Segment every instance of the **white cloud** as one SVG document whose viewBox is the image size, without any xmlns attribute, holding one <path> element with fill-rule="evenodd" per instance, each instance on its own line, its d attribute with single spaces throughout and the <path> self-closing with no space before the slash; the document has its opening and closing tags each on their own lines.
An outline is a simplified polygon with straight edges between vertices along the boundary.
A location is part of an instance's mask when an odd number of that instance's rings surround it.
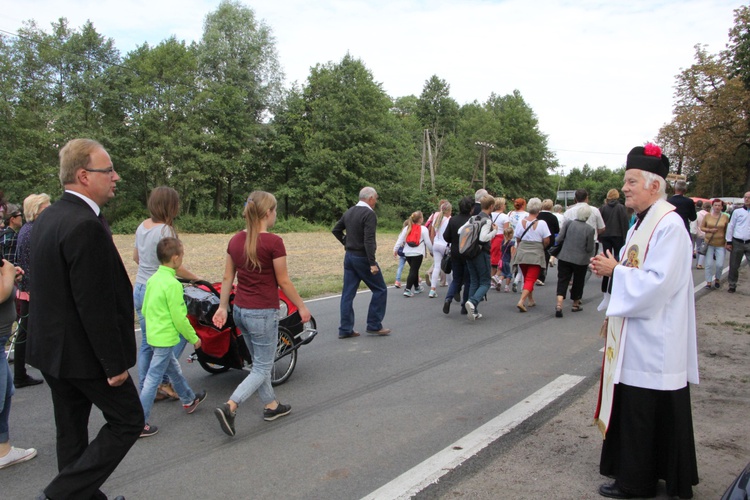
<svg viewBox="0 0 750 500">
<path fill-rule="evenodd" d="M 503 95 L 518 89 L 537 115 L 542 130 L 563 166 L 621 166 L 629 149 L 655 137 L 660 127 L 670 120 L 675 76 L 692 63 L 695 43 L 707 44 L 712 53 L 723 49 L 733 20 L 733 10 L 744 2 L 728 0 L 678 0 L 614 2 L 545 0 L 465 0 L 461 1 L 391 0 L 260 0 L 246 3 L 274 32 L 281 63 L 289 81 L 304 81 L 315 64 L 340 60 L 347 52 L 363 61 L 391 96 L 420 95 L 424 82 L 435 73 L 450 84 L 452 96 L 460 103 L 485 100 L 492 92 Z M 204 17 L 218 6 L 218 1 L 187 0 L 55 1 L 28 0 L 7 5 L 0 15 L 0 29 L 15 32 L 24 19 L 33 18 L 46 30 L 50 22 L 65 16 L 74 28 L 90 19 L 99 32 L 113 39 L 124 54 L 145 41 L 155 44 L 172 35 L 188 41 L 200 40 Z"/>
</svg>

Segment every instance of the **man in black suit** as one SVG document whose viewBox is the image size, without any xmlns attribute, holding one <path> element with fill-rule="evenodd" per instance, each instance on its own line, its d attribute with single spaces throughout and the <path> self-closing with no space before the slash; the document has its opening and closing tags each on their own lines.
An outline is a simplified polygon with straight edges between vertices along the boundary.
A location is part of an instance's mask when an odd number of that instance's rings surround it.
<svg viewBox="0 0 750 500">
<path fill-rule="evenodd" d="M 136 348 L 134 331 L 132 285 L 99 208 L 114 196 L 118 177 L 108 154 L 98 142 L 87 139 L 73 139 L 60 150 L 60 179 L 66 191 L 61 198 L 43 212 L 36 221 L 32 237 L 31 265 L 39 279 L 32 282 L 28 342 L 28 362 L 41 371 L 51 390 L 57 434 L 57 457 L 59 473 L 45 489 L 42 498 L 61 499 L 66 498 L 107 499 L 99 489 L 138 439 L 144 426 L 143 412 L 137 391 L 127 370 L 136 363 Z M 88 423 L 92 404 L 101 410 L 107 423 L 92 442 L 88 442 Z"/>
<path fill-rule="evenodd" d="M 689 235 L 690 233 L 690 222 L 696 220 L 697 216 L 694 203 L 690 198 L 683 196 L 687 189 L 686 181 L 682 180 L 679 180 L 675 182 L 674 188 L 675 194 L 666 201 L 676 207 L 675 212 L 682 218 Z"/>
</svg>

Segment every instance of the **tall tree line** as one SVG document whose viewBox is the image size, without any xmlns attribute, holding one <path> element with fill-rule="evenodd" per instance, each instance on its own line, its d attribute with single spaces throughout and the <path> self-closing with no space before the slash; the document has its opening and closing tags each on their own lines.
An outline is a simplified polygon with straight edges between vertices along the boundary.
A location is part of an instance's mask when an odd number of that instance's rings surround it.
<svg viewBox="0 0 750 500">
<path fill-rule="evenodd" d="M 695 47 L 695 63 L 676 76 L 675 99 L 672 120 L 660 129 L 658 140 L 672 160 L 672 168 L 676 173 L 686 175 L 691 185 L 691 193 L 703 197 L 722 196 L 740 196 L 750 189 L 750 7 L 744 6 L 734 11 L 734 24 L 729 31 L 729 42 L 725 50 L 717 54 L 710 54 L 702 44 Z"/>
<path fill-rule="evenodd" d="M 210 217 L 237 217 L 251 189 L 271 190 L 278 196 L 281 215 L 300 217 L 319 223 L 335 220 L 354 201 L 361 186 L 373 185 L 382 197 L 381 216 L 398 221 L 416 209 L 433 210 L 437 198 L 457 199 L 483 186 L 501 196 L 553 196 L 557 181 L 547 173 L 557 167 L 534 113 L 518 91 L 506 96 L 491 95 L 486 101 L 459 105 L 450 95 L 450 85 L 435 74 L 426 80 L 420 96 L 389 97 L 363 62 L 347 53 L 340 61 L 316 64 L 304 83 L 285 90 L 271 28 L 239 1 L 225 0 L 205 18 L 202 40 L 189 44 L 171 37 L 154 46 L 145 43 L 122 57 L 113 40 L 99 33 L 90 22 L 75 30 L 61 17 L 47 32 L 30 20 L 13 36 L 0 36 L 0 161 L 3 174 L 0 186 L 9 200 L 18 202 L 31 192 L 46 192 L 55 197 L 62 191 L 57 178 L 57 151 L 69 138 L 84 136 L 103 142 L 123 179 L 118 185 L 118 195 L 107 208 L 110 219 L 142 216 L 149 191 L 155 186 L 168 184 L 180 192 L 185 213 Z M 421 165 L 426 136 L 434 159 L 435 183 L 420 184 Z M 474 176 L 479 156 L 478 140 L 495 145 L 487 154 L 487 176 L 481 179 Z"/>
</svg>

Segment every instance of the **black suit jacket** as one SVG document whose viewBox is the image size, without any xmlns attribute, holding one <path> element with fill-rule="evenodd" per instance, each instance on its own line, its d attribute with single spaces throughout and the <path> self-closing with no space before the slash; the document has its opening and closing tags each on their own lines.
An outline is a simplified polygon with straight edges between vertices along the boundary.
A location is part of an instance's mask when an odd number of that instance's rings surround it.
<svg viewBox="0 0 750 500">
<path fill-rule="evenodd" d="M 136 363 L 132 286 L 124 266 L 110 234 L 87 203 L 73 194 L 64 193 L 61 199 L 42 212 L 36 220 L 31 241 L 31 266 L 37 279 L 32 282 L 31 293 L 27 358 L 29 363 L 43 372 L 57 378 L 83 378 L 87 379 L 114 377 L 132 367 Z"/>
</svg>

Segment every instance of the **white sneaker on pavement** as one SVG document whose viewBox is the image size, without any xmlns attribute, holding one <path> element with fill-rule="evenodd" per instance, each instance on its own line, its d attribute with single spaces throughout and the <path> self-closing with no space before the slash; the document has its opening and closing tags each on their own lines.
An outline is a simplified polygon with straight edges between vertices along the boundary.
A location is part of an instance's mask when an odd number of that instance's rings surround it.
<svg viewBox="0 0 750 500">
<path fill-rule="evenodd" d="M 37 455 L 37 450 L 33 448 L 27 449 L 12 447 L 6 456 L 0 458 L 0 469 L 30 460 Z"/>
</svg>

